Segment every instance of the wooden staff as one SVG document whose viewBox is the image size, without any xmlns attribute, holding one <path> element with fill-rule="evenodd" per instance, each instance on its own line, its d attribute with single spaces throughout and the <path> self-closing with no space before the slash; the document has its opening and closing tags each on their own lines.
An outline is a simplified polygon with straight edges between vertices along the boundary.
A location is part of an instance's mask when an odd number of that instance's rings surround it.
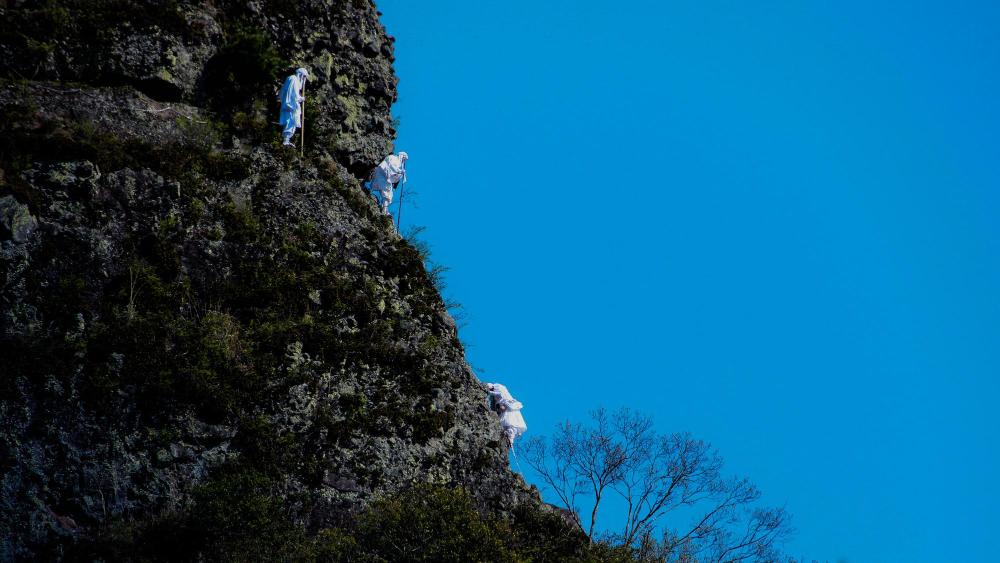
<svg viewBox="0 0 1000 563">
<path fill-rule="evenodd" d="M 305 111 L 305 86 L 307 80 L 303 77 L 301 93 L 303 100 L 300 107 L 301 114 L 300 121 L 301 129 L 300 152 L 300 156 L 304 156 L 304 133 L 305 117 L 304 119 Z"/>
</svg>

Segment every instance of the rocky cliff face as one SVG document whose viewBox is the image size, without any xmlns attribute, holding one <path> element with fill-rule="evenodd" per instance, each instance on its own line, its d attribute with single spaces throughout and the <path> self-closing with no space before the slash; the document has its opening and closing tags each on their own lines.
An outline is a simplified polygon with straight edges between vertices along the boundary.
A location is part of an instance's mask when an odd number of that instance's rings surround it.
<svg viewBox="0 0 1000 563">
<path fill-rule="evenodd" d="M 63 556 L 94 538 L 160 536 L 173 525 L 201 529 L 224 524 L 223 509 L 259 510 L 312 532 L 342 522 L 376 496 L 422 482 L 466 486 L 486 510 L 538 500 L 509 469 L 496 417 L 485 408 L 482 388 L 466 364 L 456 330 L 417 249 L 399 237 L 363 191 L 359 179 L 389 151 L 395 133 L 389 109 L 396 96 L 391 44 L 369 0 L 151 1 L 8 1 L 0 31 L 0 173 L 0 560 Z M 284 73 L 298 66 L 309 67 L 306 157 L 278 146 L 274 90 Z"/>
</svg>

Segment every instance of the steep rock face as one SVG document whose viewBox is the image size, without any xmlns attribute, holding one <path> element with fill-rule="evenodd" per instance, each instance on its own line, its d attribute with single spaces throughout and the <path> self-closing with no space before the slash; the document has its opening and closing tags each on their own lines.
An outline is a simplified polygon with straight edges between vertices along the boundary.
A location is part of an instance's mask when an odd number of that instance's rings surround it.
<svg viewBox="0 0 1000 563">
<path fill-rule="evenodd" d="M 416 248 L 399 237 L 363 191 L 358 179 L 383 156 L 394 135 L 389 108 L 395 97 L 391 44 L 368 1 L 149 2 L 149 14 L 116 25 L 110 10 L 143 3 L 106 1 L 15 2 L 3 12 L 0 167 L 0 359 L 0 560 L 61 556 L 80 542 L 204 516 L 205 508 L 257 497 L 286 519 L 312 531 L 341 523 L 373 497 L 421 482 L 463 485 L 491 511 L 539 500 L 510 470 L 496 417 L 486 409 L 480 384 L 467 366 L 456 329 Z M 266 127 L 275 79 L 299 64 L 311 68 L 309 154 L 305 159 L 267 139 L 277 133 Z M 219 80 L 239 59 L 266 78 Z"/>
<path fill-rule="evenodd" d="M 396 97 L 396 79 L 392 71 L 392 39 L 386 35 L 369 0 L 222 0 L 213 2 L 189 0 L 22 0 L 0 10 L 0 74 L 15 79 L 75 82 L 106 86 L 129 85 L 159 101 L 195 103 L 228 112 L 243 104 L 250 89 L 275 87 L 271 74 L 304 66 L 312 71 L 307 112 L 309 134 L 354 174 L 360 176 L 386 153 L 396 133 L 389 110 Z M 262 108 L 241 108 L 254 117 L 268 119 Z M 262 42 L 268 48 L 257 52 Z"/>
</svg>

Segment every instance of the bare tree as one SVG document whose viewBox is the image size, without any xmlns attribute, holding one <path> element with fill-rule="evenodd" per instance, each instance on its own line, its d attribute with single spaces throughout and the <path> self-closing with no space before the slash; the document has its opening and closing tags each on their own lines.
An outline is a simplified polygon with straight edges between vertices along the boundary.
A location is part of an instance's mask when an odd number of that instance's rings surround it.
<svg viewBox="0 0 1000 563">
<path fill-rule="evenodd" d="M 544 483 L 572 513 L 578 526 L 593 540 L 601 503 L 610 491 L 620 496 L 626 508 L 621 532 L 612 537 L 625 545 L 634 547 L 651 559 L 665 561 L 708 561 L 731 562 L 747 560 L 770 561 L 777 557 L 775 547 L 790 531 L 788 514 L 782 509 L 766 509 L 753 507 L 760 496 L 758 489 L 745 479 L 727 478 L 722 474 L 723 460 L 711 446 L 684 433 L 662 435 L 655 432 L 650 418 L 623 408 L 611 414 L 602 409 L 592 413 L 590 424 L 562 423 L 551 440 L 537 437 L 525 441 L 522 456 Z M 661 525 L 661 519 L 672 511 L 692 519 L 686 526 L 672 528 Z M 589 519 L 584 523 L 578 503 L 585 499 L 589 508 Z M 654 530 L 663 528 L 662 541 L 654 540 Z"/>
<path fill-rule="evenodd" d="M 525 458 L 541 477 L 545 485 L 553 490 L 560 500 L 571 512 L 578 526 L 592 538 L 600 506 L 605 494 L 619 477 L 622 466 L 628 459 L 628 454 L 621 444 L 612 439 L 613 430 L 607 414 L 603 410 L 592 413 L 596 428 L 590 428 L 567 421 L 559 425 L 550 446 L 544 439 L 531 439 L 524 445 Z M 584 525 L 577 502 L 577 498 L 589 494 L 593 499 L 588 524 Z"/>
</svg>

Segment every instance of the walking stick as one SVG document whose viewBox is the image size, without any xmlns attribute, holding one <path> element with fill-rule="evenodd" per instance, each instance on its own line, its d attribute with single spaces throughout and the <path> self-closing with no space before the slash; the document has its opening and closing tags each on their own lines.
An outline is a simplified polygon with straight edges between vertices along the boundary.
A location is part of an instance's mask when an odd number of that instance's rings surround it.
<svg viewBox="0 0 1000 563">
<path fill-rule="evenodd" d="M 397 212 L 397 231 L 400 227 L 401 223 L 401 215 L 403 200 L 404 189 L 405 183 L 405 179 L 400 182 L 400 195 L 399 204 Z"/>
<path fill-rule="evenodd" d="M 305 87 L 307 80 L 303 78 L 301 93 L 303 100 L 301 106 L 301 117 L 300 122 L 301 128 L 300 151 L 300 157 L 304 155 L 304 147 L 305 103 Z"/>
<path fill-rule="evenodd" d="M 406 182 L 405 167 L 405 162 L 404 160 L 403 165 L 404 172 L 403 177 L 400 183 L 400 196 L 397 213 L 397 232 L 401 226 L 401 213 L 403 205 L 404 186 Z"/>
</svg>

